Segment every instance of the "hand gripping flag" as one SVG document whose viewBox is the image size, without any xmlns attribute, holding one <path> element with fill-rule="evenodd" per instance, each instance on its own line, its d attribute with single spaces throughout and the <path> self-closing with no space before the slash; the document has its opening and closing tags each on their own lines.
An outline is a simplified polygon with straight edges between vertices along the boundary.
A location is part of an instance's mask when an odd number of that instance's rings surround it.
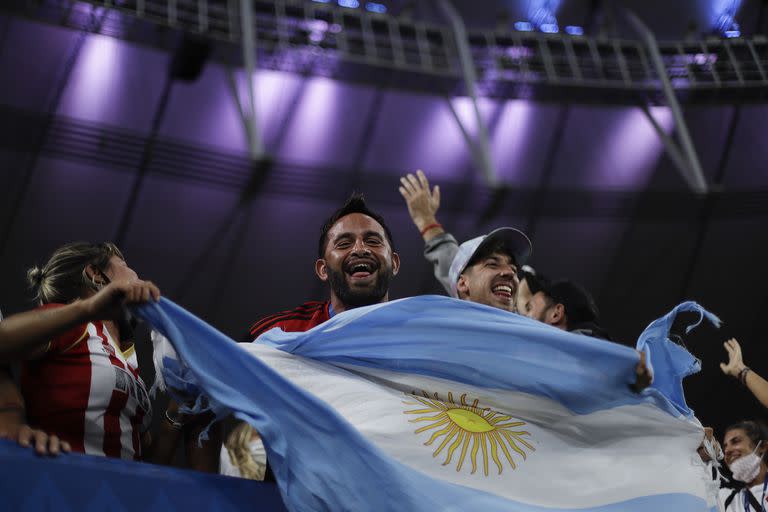
<svg viewBox="0 0 768 512">
<path fill-rule="evenodd" d="M 704 432 L 680 396 L 666 396 L 667 390 L 676 390 L 672 376 L 638 394 L 630 390 L 639 356 L 632 348 L 564 331 L 501 310 L 444 297 L 421 296 L 348 311 L 305 333 L 287 333 L 275 328 L 250 344 L 237 344 L 168 300 L 140 307 L 138 312 L 172 343 L 173 349 L 158 342 L 155 353 L 165 385 L 222 416 L 230 413 L 252 424 L 261 434 L 284 501 L 290 510 L 459 511 L 712 511 L 715 499 L 707 493 L 708 478 L 696 453 Z M 653 323 L 637 345 L 648 350 L 655 372 L 672 372 L 681 353 L 663 350 L 667 334 Z M 689 309 L 703 311 L 698 305 L 688 304 Z"/>
</svg>

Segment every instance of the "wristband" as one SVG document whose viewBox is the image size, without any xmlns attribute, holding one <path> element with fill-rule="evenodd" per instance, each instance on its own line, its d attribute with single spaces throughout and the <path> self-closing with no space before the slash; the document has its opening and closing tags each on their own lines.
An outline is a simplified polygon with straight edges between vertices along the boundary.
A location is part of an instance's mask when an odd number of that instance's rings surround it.
<svg viewBox="0 0 768 512">
<path fill-rule="evenodd" d="M 173 429 L 174 430 L 179 431 L 183 429 L 184 425 L 184 423 L 178 421 L 172 418 L 169 413 L 167 409 L 165 412 L 165 418 Z"/>
<path fill-rule="evenodd" d="M 745 366 L 739 373 L 738 375 L 738 379 L 741 383 L 742 385 L 746 386 L 746 376 L 751 369 L 749 367 Z"/>
<path fill-rule="evenodd" d="M 441 228 L 443 227 L 440 223 L 436 222 L 428 225 L 423 229 L 420 232 L 422 236 L 430 230 L 436 228 Z"/>
</svg>

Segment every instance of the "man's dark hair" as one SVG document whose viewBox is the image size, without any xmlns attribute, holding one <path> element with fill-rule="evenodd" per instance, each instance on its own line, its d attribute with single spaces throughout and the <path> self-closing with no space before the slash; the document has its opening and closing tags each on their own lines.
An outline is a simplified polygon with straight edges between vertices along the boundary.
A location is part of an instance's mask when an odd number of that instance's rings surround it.
<svg viewBox="0 0 768 512">
<path fill-rule="evenodd" d="M 763 422 L 752 420 L 744 420 L 728 426 L 724 431 L 724 435 L 730 431 L 739 429 L 743 430 L 754 446 L 761 441 L 768 442 L 768 427 Z"/>
<path fill-rule="evenodd" d="M 501 253 L 510 256 L 514 265 L 518 266 L 514 255 L 510 251 L 505 243 L 501 240 L 496 241 L 482 246 L 475 252 L 467 263 L 464 270 L 465 271 L 469 269 L 477 263 L 487 258 L 496 253 Z"/>
<path fill-rule="evenodd" d="M 563 304 L 569 330 L 573 325 L 585 322 L 599 322 L 599 311 L 591 294 L 582 286 L 572 281 L 566 280 L 560 280 L 549 284 L 541 290 L 555 303 Z"/>
<path fill-rule="evenodd" d="M 363 195 L 358 193 L 353 193 L 343 206 L 337 210 L 327 219 L 322 228 L 321 234 L 318 247 L 318 257 L 323 259 L 328 239 L 328 232 L 340 219 L 350 214 L 359 213 L 371 217 L 382 226 L 391 248 L 393 252 L 395 251 L 393 239 L 392 235 L 382 216 L 369 209 L 365 202 Z"/>
<path fill-rule="evenodd" d="M 544 292 L 545 294 L 550 282 L 547 277 L 527 266 L 523 266 L 518 273 L 519 280 L 521 281 L 525 280 L 532 295 L 533 295 L 539 292 Z"/>
</svg>

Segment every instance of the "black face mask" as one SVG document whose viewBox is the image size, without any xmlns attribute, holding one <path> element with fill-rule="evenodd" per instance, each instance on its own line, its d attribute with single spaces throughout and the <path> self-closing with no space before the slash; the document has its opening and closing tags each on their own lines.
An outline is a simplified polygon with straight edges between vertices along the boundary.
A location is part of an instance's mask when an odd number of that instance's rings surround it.
<svg viewBox="0 0 768 512">
<path fill-rule="evenodd" d="M 126 341 L 133 341 L 135 337 L 135 331 L 140 321 L 134 317 L 126 307 L 121 308 L 122 312 L 120 316 L 116 321 L 117 326 L 121 337 Z M 101 268 L 96 267 L 98 271 L 101 275 L 104 281 L 105 286 L 111 283 L 111 281 L 106 274 Z"/>
<path fill-rule="evenodd" d="M 388 292 L 389 284 L 393 276 L 392 269 L 380 268 L 374 287 L 372 289 L 357 291 L 351 289 L 345 277 L 344 272 L 337 272 L 329 267 L 327 267 L 327 271 L 331 288 L 335 294 L 348 309 L 376 304 L 381 302 Z"/>
</svg>

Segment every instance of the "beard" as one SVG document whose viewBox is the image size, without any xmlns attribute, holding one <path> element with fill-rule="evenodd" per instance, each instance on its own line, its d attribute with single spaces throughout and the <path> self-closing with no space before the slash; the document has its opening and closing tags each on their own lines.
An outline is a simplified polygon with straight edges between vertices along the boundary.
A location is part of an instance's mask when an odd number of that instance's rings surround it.
<svg viewBox="0 0 768 512">
<path fill-rule="evenodd" d="M 349 309 L 376 304 L 381 302 L 388 293 L 389 283 L 393 276 L 393 272 L 391 266 L 385 266 L 379 268 L 376 279 L 372 287 L 361 289 L 353 289 L 351 288 L 344 272 L 337 272 L 335 269 L 327 268 L 331 289 L 344 305 Z"/>
</svg>

